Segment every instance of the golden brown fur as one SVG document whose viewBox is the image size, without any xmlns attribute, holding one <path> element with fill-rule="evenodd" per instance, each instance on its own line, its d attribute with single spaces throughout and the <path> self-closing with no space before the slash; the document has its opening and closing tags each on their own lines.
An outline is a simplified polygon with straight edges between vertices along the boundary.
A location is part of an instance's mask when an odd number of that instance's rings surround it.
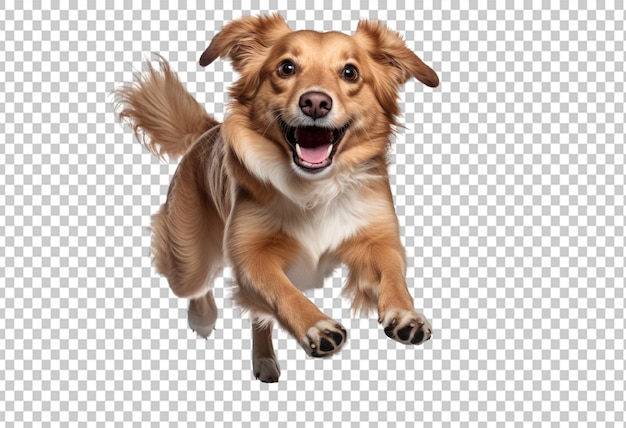
<svg viewBox="0 0 626 428">
<path fill-rule="evenodd" d="M 132 124 L 133 131 L 137 137 L 151 152 L 161 157 L 168 156 L 176 158 L 184 154 L 191 145 L 205 132 L 219 123 L 209 116 L 201 105 L 184 89 L 166 61 L 161 58 L 161 74 L 150 65 L 146 76 L 139 76 L 135 84 L 117 91 L 120 103 L 124 103 L 125 107 L 120 113 L 120 118 Z"/>
<path fill-rule="evenodd" d="M 156 269 L 167 278 L 175 295 L 189 298 L 189 325 L 204 338 L 211 334 L 217 315 L 211 283 L 226 262 L 232 266 L 236 282 L 236 301 L 253 315 L 253 367 L 256 377 L 267 382 L 277 381 L 280 371 L 271 341 L 273 319 L 294 336 L 309 355 L 320 358 L 337 352 L 346 341 L 346 330 L 319 310 L 300 290 L 319 286 L 338 264 L 344 263 L 351 270 L 343 292 L 352 299 L 354 310 L 376 309 L 387 336 L 405 344 L 421 343 L 431 337 L 430 323 L 415 310 L 405 280 L 406 264 L 388 178 L 387 152 L 398 112 L 398 88 L 413 76 L 429 86 L 438 86 L 437 75 L 406 47 L 400 36 L 377 22 L 361 21 L 353 37 L 334 32 L 291 31 L 279 14 L 235 20 L 218 33 L 200 59 L 204 67 L 220 57 L 229 58 L 240 77 L 231 89 L 233 102 L 223 124 L 216 123 L 188 93 L 163 59 L 160 72 L 151 68 L 133 84 L 117 91 L 121 117 L 131 122 L 134 132 L 149 150 L 162 157 L 184 155 L 170 185 L 166 201 L 153 219 L 153 252 Z"/>
</svg>

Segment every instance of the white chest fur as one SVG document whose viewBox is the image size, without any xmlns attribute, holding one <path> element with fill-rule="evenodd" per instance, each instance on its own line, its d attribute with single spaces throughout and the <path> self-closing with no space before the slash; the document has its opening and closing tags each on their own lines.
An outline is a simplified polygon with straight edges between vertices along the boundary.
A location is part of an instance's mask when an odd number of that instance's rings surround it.
<svg viewBox="0 0 626 428">
<path fill-rule="evenodd" d="M 381 213 L 393 212 L 393 208 L 382 194 L 380 201 L 367 190 L 368 183 L 386 178 L 371 173 L 371 168 L 377 165 L 365 163 L 356 168 L 334 165 L 313 177 L 301 172 L 292 162 L 286 162 L 284 150 L 245 127 L 246 118 L 231 115 L 222 126 L 222 132 L 250 173 L 261 182 L 271 184 L 282 197 L 270 206 L 264 207 L 268 222 L 274 224 L 279 223 L 282 231 L 299 242 L 300 250 L 286 271 L 288 277 L 297 288 L 304 290 L 322 286 L 325 278 L 331 275 L 339 261 L 334 253 L 341 244 L 366 226 Z"/>
<path fill-rule="evenodd" d="M 291 216 L 284 224 L 286 233 L 296 239 L 300 244 L 300 250 L 293 263 L 287 270 L 287 275 L 294 285 L 302 290 L 321 287 L 326 277 L 330 276 L 339 262 L 334 253 L 341 243 L 352 237 L 362 228 L 366 227 L 370 219 L 375 218 L 377 209 L 361 197 L 357 191 L 345 193 L 333 200 L 309 210 L 301 211 L 295 216 Z"/>
</svg>

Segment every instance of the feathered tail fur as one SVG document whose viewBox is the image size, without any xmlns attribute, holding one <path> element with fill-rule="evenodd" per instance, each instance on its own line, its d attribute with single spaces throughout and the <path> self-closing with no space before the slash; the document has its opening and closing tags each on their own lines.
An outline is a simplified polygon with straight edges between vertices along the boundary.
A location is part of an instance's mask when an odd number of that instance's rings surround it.
<svg viewBox="0 0 626 428">
<path fill-rule="evenodd" d="M 173 176 L 166 201 L 152 218 L 152 252 L 156 270 L 167 278 L 172 291 L 178 296 L 191 299 L 188 318 L 191 328 L 204 338 L 211 334 L 218 314 L 212 292 L 213 280 L 223 267 L 222 245 L 225 219 L 228 214 L 230 198 L 228 180 L 224 167 L 224 146 L 220 137 L 219 125 L 187 91 L 164 59 L 160 58 L 160 71 L 149 64 L 147 72 L 137 75 L 134 83 L 125 86 L 115 91 L 117 111 L 121 119 L 131 125 L 137 138 L 148 150 L 162 158 L 173 158 L 182 157 L 176 172 Z"/>
<path fill-rule="evenodd" d="M 177 158 L 183 155 L 192 144 L 205 132 L 218 124 L 205 110 L 187 91 L 164 59 L 159 58 L 160 71 L 156 70 L 150 63 L 147 73 L 138 74 L 135 82 L 115 91 L 116 99 L 116 109 L 119 113 L 120 119 L 126 121 L 131 125 L 138 140 L 152 153 L 162 158 Z"/>
</svg>

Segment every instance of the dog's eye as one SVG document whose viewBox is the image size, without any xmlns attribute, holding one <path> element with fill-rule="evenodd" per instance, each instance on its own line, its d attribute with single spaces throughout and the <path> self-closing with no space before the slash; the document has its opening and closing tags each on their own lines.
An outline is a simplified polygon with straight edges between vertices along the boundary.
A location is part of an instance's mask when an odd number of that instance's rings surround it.
<svg viewBox="0 0 626 428">
<path fill-rule="evenodd" d="M 295 64 L 293 62 L 289 60 L 284 60 L 286 61 L 283 61 L 279 64 L 277 72 L 280 77 L 285 78 L 289 77 L 295 74 L 296 70 Z"/>
<path fill-rule="evenodd" d="M 359 77 L 358 71 L 355 66 L 351 65 L 346 65 L 342 71 L 341 74 L 343 79 L 350 82 L 355 82 Z"/>
</svg>

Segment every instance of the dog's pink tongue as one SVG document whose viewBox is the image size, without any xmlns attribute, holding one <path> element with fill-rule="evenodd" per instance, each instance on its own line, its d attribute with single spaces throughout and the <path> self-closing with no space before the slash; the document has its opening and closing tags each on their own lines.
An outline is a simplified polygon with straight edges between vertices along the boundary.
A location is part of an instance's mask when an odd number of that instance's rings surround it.
<svg viewBox="0 0 626 428">
<path fill-rule="evenodd" d="M 324 162 L 327 158 L 330 145 L 326 145 L 313 148 L 308 148 L 300 147 L 300 154 L 303 160 L 309 163 L 314 164 L 318 164 Z"/>
<path fill-rule="evenodd" d="M 309 127 L 301 127 L 296 130 L 296 138 L 299 145 L 302 158 L 305 161 L 312 164 L 317 164 L 323 162 L 327 159 L 330 146 L 333 144 L 333 132 L 321 128 Z"/>
</svg>

